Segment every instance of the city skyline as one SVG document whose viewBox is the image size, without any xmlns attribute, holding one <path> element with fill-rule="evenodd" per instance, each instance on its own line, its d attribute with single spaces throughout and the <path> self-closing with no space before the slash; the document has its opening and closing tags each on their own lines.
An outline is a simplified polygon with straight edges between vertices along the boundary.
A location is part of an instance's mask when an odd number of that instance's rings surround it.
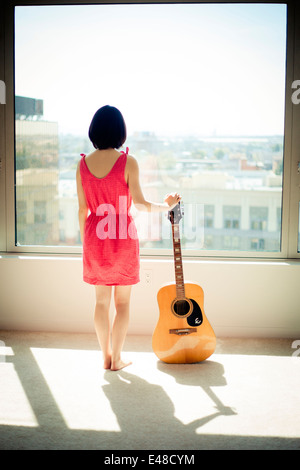
<svg viewBox="0 0 300 470">
<path fill-rule="evenodd" d="M 169 153 L 165 151 L 165 141 L 154 139 L 152 143 L 150 138 L 133 142 L 133 147 L 140 148 L 138 152 L 141 165 L 141 180 L 145 196 L 152 200 L 161 201 L 164 194 L 178 185 L 184 200 L 184 220 L 182 224 L 182 240 L 184 249 L 278 251 L 280 246 L 282 179 L 282 139 L 274 137 L 246 142 L 230 142 L 227 147 L 219 147 L 209 140 L 200 147 L 198 141 L 186 138 L 180 147 L 169 141 Z M 44 121 L 24 121 L 17 121 L 17 146 L 16 160 L 19 167 L 16 172 L 17 218 L 17 240 L 19 244 L 81 245 L 77 216 L 77 202 L 75 172 L 79 156 L 74 150 L 83 143 L 79 136 L 70 143 L 56 139 L 57 127 Z M 170 226 L 167 219 L 156 214 L 144 213 L 134 210 L 141 246 L 145 248 L 170 248 Z M 46 167 L 32 165 L 32 157 L 45 151 Z M 39 133 L 40 124 L 46 125 L 43 134 Z M 57 161 L 49 160 L 49 149 Z M 54 145 L 49 147 L 50 139 L 54 139 Z"/>
</svg>

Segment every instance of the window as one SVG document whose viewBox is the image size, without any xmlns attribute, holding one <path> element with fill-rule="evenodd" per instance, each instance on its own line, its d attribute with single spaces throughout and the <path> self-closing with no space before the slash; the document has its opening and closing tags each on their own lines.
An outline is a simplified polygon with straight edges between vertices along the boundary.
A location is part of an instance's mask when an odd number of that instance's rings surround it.
<svg viewBox="0 0 300 470">
<path fill-rule="evenodd" d="M 34 201 L 34 224 L 37 224 L 46 223 L 46 201 Z"/>
<path fill-rule="evenodd" d="M 266 207 L 250 207 L 250 222 L 251 230 L 266 231 L 268 227 L 268 208 Z"/>
<path fill-rule="evenodd" d="M 237 206 L 225 206 L 223 207 L 224 227 L 226 229 L 239 229 L 240 227 L 241 207 Z"/>
<path fill-rule="evenodd" d="M 256 238 L 252 238 L 254 239 L 251 239 L 251 247 L 252 249 L 257 251 L 261 251 L 265 249 L 265 240 L 260 238 L 261 239 Z"/>
<path fill-rule="evenodd" d="M 212 228 L 214 225 L 214 214 L 215 210 L 214 206 L 210 205 L 206 205 L 204 209 L 204 226 L 208 228 Z"/>
<path fill-rule="evenodd" d="M 282 241 L 283 178 L 285 139 L 284 124 L 285 120 L 286 42 L 287 6 L 283 4 L 164 4 L 16 6 L 15 11 L 15 197 L 16 225 L 14 245 L 20 250 L 35 249 L 46 251 L 51 247 L 75 250 L 80 248 L 77 215 L 75 172 L 80 154 L 93 150 L 87 136 L 88 125 L 96 109 L 105 103 L 118 106 L 124 115 L 128 129 L 128 146 L 139 161 L 144 192 L 149 199 L 161 201 L 165 193 L 178 188 L 183 196 L 185 212 L 182 224 L 182 244 L 187 254 L 232 255 L 280 254 Z M 136 220 L 140 234 L 142 253 L 169 253 L 171 246 L 169 221 L 163 216 L 138 214 Z"/>
</svg>

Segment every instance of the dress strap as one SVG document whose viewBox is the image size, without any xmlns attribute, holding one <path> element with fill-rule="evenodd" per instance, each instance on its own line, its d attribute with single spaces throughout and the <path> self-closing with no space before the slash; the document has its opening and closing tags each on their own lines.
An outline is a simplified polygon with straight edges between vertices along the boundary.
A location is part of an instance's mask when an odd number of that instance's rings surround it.
<svg viewBox="0 0 300 470">
<path fill-rule="evenodd" d="M 120 152 L 123 154 L 128 155 L 129 149 L 130 148 L 126 147 L 126 152 L 122 151 Z"/>
</svg>

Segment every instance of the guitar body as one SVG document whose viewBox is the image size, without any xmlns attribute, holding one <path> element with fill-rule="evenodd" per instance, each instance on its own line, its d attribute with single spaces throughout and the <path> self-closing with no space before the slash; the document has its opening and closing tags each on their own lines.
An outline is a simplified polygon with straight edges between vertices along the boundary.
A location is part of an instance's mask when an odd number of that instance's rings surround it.
<svg viewBox="0 0 300 470">
<path fill-rule="evenodd" d="M 176 293 L 176 283 L 171 283 L 161 288 L 158 292 L 157 297 L 159 308 L 159 319 L 153 334 L 152 341 L 152 348 L 157 357 L 164 362 L 169 363 L 194 363 L 203 361 L 213 354 L 216 346 L 216 337 L 212 328 L 204 313 L 204 294 L 202 289 L 199 285 L 192 283 L 184 283 L 185 299 L 178 300 Z"/>
</svg>

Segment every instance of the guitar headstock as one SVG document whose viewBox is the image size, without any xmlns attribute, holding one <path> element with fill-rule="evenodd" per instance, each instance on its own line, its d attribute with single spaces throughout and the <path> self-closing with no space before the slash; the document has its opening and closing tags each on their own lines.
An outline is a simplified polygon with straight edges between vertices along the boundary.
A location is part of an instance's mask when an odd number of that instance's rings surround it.
<svg viewBox="0 0 300 470">
<path fill-rule="evenodd" d="M 179 223 L 183 216 L 184 212 L 183 207 L 183 203 L 179 201 L 177 205 L 171 210 L 168 213 L 168 218 L 173 226 L 173 224 L 175 225 L 179 224 Z"/>
</svg>

